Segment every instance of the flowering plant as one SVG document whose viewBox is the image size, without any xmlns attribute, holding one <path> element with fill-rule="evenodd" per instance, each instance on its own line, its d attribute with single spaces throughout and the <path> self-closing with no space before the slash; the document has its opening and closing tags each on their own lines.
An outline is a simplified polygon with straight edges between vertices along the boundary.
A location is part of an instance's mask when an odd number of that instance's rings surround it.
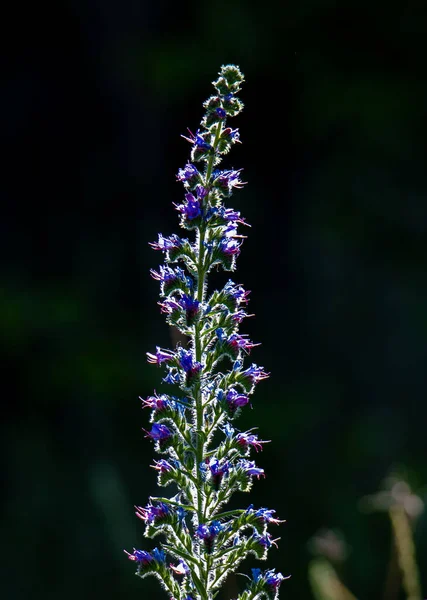
<svg viewBox="0 0 427 600">
<path fill-rule="evenodd" d="M 238 211 L 225 207 L 222 201 L 244 185 L 240 178 L 241 170 L 222 170 L 217 167 L 233 145 L 240 142 L 238 130 L 226 126 L 227 119 L 240 113 L 244 105 L 237 96 L 244 78 L 238 67 L 228 65 L 221 68 L 218 79 L 213 84 L 216 92 L 203 104 L 206 110 L 199 129 L 185 138 L 191 145 L 191 160 L 178 173 L 177 178 L 184 186 L 184 202 L 174 205 L 180 216 L 180 227 L 195 232 L 195 242 L 174 234 L 169 237 L 158 236 L 158 241 L 151 244 L 152 248 L 163 253 L 165 264 L 150 273 L 160 284 L 160 306 L 167 319 L 188 341 L 187 345 L 178 344 L 174 351 L 157 347 L 156 353 L 147 353 L 148 362 L 165 368 L 164 382 L 178 387 L 176 395 L 155 393 L 142 401 L 142 406 L 151 410 L 151 428 L 145 436 L 154 442 L 156 451 L 163 457 L 153 462 L 160 486 L 174 485 L 178 492 L 171 498 L 151 497 L 147 506 L 136 506 L 136 514 L 145 524 L 145 535 L 150 538 L 163 533 L 164 541 L 151 551 L 134 549 L 127 557 L 137 564 L 137 575 L 141 577 L 152 574 L 158 578 L 172 600 L 212 600 L 227 577 L 249 553 L 265 560 L 268 549 L 277 542 L 266 529 L 269 524 L 280 524 L 274 510 L 252 507 L 225 511 L 221 510 L 235 491 L 249 491 L 254 478 L 264 477 L 264 470 L 249 459 L 251 450 L 260 451 L 265 442 L 252 431 L 238 432 L 231 424 L 248 403 L 257 383 L 270 376 L 262 367 L 252 364 L 244 369 L 244 359 L 256 345 L 238 331 L 239 325 L 248 315 L 245 310 L 249 292 L 229 279 L 221 291 L 208 292 L 207 275 L 216 264 L 226 271 L 234 271 L 244 236 L 237 234 L 239 225 L 248 226 Z M 283 575 L 271 570 L 252 569 L 252 578 L 237 600 L 276 599 Z M 220 370 L 225 360 L 230 368 L 225 372 Z"/>
</svg>

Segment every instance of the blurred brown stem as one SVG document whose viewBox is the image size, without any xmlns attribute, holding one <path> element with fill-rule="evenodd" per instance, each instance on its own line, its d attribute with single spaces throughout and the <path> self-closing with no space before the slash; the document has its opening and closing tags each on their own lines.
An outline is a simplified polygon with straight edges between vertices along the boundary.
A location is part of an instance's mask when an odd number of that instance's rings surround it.
<svg viewBox="0 0 427 600">
<path fill-rule="evenodd" d="M 398 557 L 395 539 L 393 535 L 392 539 L 390 557 L 387 572 L 386 580 L 384 590 L 384 600 L 398 600 L 399 596 L 399 592 L 401 585 L 401 574 L 399 568 Z"/>
<path fill-rule="evenodd" d="M 406 595 L 407 600 L 422 600 L 422 596 L 419 581 L 418 569 L 415 557 L 415 546 L 413 541 L 413 537 L 411 524 L 403 506 L 396 504 L 389 508 L 389 515 L 391 520 L 397 553 L 397 560 L 402 576 L 402 582 Z"/>
</svg>

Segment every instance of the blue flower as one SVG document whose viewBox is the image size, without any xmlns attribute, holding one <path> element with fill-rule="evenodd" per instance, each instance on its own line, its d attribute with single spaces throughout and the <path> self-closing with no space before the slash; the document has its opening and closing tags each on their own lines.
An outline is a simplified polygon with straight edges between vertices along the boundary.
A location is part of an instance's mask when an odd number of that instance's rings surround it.
<svg viewBox="0 0 427 600">
<path fill-rule="evenodd" d="M 268 523 L 277 524 L 277 525 L 284 522 L 284 521 L 273 517 L 273 515 L 277 512 L 274 510 L 263 508 L 261 508 L 256 511 L 255 512 L 256 517 L 257 517 L 264 523 Z"/>
<path fill-rule="evenodd" d="M 164 424 L 154 423 L 150 432 L 146 432 L 148 437 L 155 441 L 163 441 L 169 439 L 173 434 L 171 430 Z"/>
<path fill-rule="evenodd" d="M 205 141 L 205 139 L 200 134 L 198 129 L 195 135 L 189 130 L 188 129 L 190 137 L 182 136 L 184 135 L 181 136 L 195 146 L 197 149 L 202 150 L 208 150 L 212 149 L 212 145 Z"/>
<path fill-rule="evenodd" d="M 227 438 L 231 438 L 233 435 L 235 431 L 235 430 L 230 423 L 227 422 L 222 428 L 222 429 L 225 434 Z"/>
<path fill-rule="evenodd" d="M 177 288 L 183 290 L 191 289 L 192 285 L 192 279 L 186 275 L 180 267 L 172 268 L 167 265 L 161 265 L 158 272 L 153 269 L 149 270 L 152 278 L 161 282 L 161 295 L 167 295 Z"/>
<path fill-rule="evenodd" d="M 228 139 L 228 141 L 230 141 L 234 143 L 241 143 L 240 140 L 240 133 L 238 129 L 234 129 L 234 130 L 229 127 L 228 127 L 223 130 L 221 137 L 224 139 Z"/>
<path fill-rule="evenodd" d="M 191 192 L 185 193 L 186 204 L 182 204 L 178 205 L 174 204 L 175 208 L 182 214 L 185 219 L 192 220 L 200 216 L 201 214 L 201 205 L 199 200 Z"/>
<path fill-rule="evenodd" d="M 200 363 L 194 360 L 192 352 L 181 348 L 179 351 L 179 363 L 185 372 L 191 374 L 200 371 L 202 367 Z"/>
<path fill-rule="evenodd" d="M 196 299 L 184 293 L 182 297 L 179 301 L 179 305 L 186 311 L 187 320 L 191 322 L 197 314 L 199 310 L 200 302 Z"/>
<path fill-rule="evenodd" d="M 183 508 L 182 507 L 178 507 L 176 510 L 176 514 L 178 518 L 179 523 L 183 526 L 186 527 L 185 520 L 186 514 L 187 516 L 187 511 Z"/>
<path fill-rule="evenodd" d="M 199 179 L 200 175 L 198 170 L 195 165 L 191 163 L 187 163 L 183 169 L 179 169 L 177 176 L 177 181 L 188 182 L 192 182 Z"/>
<path fill-rule="evenodd" d="M 237 466 L 241 468 L 247 475 L 257 477 L 258 480 L 260 476 L 265 476 L 264 469 L 256 467 L 254 461 L 250 461 L 245 459 L 242 459 L 238 461 Z"/>
<path fill-rule="evenodd" d="M 169 368 L 167 375 L 163 378 L 163 382 L 171 384 L 176 384 L 180 382 L 180 378 L 179 374 L 175 368 Z"/>
<path fill-rule="evenodd" d="M 275 592 L 283 580 L 288 578 L 289 577 L 285 577 L 280 573 L 275 573 L 275 569 L 272 569 L 265 572 L 264 577 L 267 585 L 272 588 Z"/>
<path fill-rule="evenodd" d="M 223 530 L 223 525 L 219 521 L 215 520 L 210 525 L 202 524 L 197 527 L 196 532 L 197 536 L 201 539 L 205 541 L 213 541 L 218 534 Z"/>
<path fill-rule="evenodd" d="M 251 292 L 244 290 L 243 286 L 239 284 L 235 284 L 232 280 L 229 280 L 224 287 L 223 291 L 226 295 L 235 300 L 237 305 L 242 304 L 240 303 L 246 304 L 248 301 L 248 296 Z"/>
<path fill-rule="evenodd" d="M 155 547 L 152 551 L 152 554 L 155 560 L 160 563 L 165 563 L 166 558 L 165 553 L 163 550 L 160 550 L 156 548 Z"/>
</svg>

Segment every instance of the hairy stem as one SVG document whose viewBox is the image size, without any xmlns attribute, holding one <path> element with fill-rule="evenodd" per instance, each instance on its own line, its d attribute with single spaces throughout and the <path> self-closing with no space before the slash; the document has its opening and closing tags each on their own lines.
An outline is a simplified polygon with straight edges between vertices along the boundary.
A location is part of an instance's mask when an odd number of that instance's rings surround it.
<svg viewBox="0 0 427 600">
<path fill-rule="evenodd" d="M 202 524 L 205 518 L 206 507 L 203 506 L 203 488 L 204 488 L 200 466 L 204 460 L 206 435 L 204 429 L 204 409 L 201 383 L 203 376 L 203 370 L 202 368 L 200 380 L 195 389 L 196 423 L 196 467 L 197 489 L 197 509 L 198 523 Z M 197 299 L 201 304 L 204 299 L 205 288 L 206 284 L 206 268 L 204 263 L 205 255 L 205 245 L 206 225 L 202 224 L 199 229 L 198 234 L 198 253 L 197 276 Z M 203 326 L 203 321 L 202 319 L 196 323 L 194 330 L 194 338 L 195 360 L 202 363 L 203 352 L 201 331 Z M 207 188 L 209 185 L 214 163 L 216 148 L 223 128 L 218 124 L 213 147 L 213 152 L 208 162 L 205 177 L 205 184 Z M 205 563 L 204 568 L 202 568 L 202 556 L 200 556 L 200 577 L 206 591 L 206 597 L 201 600 L 208 600 L 209 562 Z"/>
</svg>

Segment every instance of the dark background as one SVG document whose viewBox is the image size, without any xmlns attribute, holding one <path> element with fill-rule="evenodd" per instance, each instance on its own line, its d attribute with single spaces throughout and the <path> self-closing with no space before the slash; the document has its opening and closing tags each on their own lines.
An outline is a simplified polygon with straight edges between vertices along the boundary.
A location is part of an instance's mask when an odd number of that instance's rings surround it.
<svg viewBox="0 0 427 600">
<path fill-rule="evenodd" d="M 167 598 L 154 579 L 138 580 L 122 549 L 152 547 L 132 509 L 157 493 L 152 444 L 142 436 L 149 415 L 141 411 L 139 398 L 160 389 L 160 371 L 146 363 L 145 352 L 171 345 L 170 332 L 158 310 L 158 286 L 148 275 L 161 258 L 147 246 L 159 233 L 179 233 L 173 203 L 182 200 L 182 187 L 174 177 L 188 159 L 190 147 L 179 135 L 196 129 L 221 64 L 238 63 L 247 78 L 241 96 L 247 107 L 231 124 L 240 128 L 243 145 L 234 147 L 224 166 L 244 169 L 245 188 L 235 193 L 230 202 L 251 224 L 234 279 L 252 290 L 249 310 L 257 315 L 241 328 L 262 345 L 254 350 L 251 359 L 271 373 L 237 424 L 243 430 L 258 425 L 260 438 L 273 440 L 256 459 L 268 474 L 237 502 L 274 508 L 288 522 L 280 528 L 280 549 L 271 551 L 267 565 L 293 577 L 282 585 L 281 597 L 305 600 L 313 598 L 308 585 L 309 540 L 322 526 L 340 530 L 351 549 L 340 574 L 359 600 L 381 599 L 390 551 L 390 526 L 385 514 L 363 514 L 358 507 L 361 498 L 378 490 L 390 469 L 402 468 L 412 488 L 424 497 L 427 483 L 426 441 L 427 213 L 425 170 L 427 105 L 425 50 L 427 12 L 423 2 L 319 1 L 204 3 L 72 0 L 51 5 L 15 4 L 2 18 L 4 53 L 1 102 L 1 128 L 6 152 L 2 161 L 1 276 L 0 313 L 3 403 L 1 565 L 0 595 L 6 599 Z M 421 516 L 415 536 L 424 593 L 427 588 L 427 521 Z M 241 578 L 231 578 L 223 598 L 236 597 Z"/>
</svg>

